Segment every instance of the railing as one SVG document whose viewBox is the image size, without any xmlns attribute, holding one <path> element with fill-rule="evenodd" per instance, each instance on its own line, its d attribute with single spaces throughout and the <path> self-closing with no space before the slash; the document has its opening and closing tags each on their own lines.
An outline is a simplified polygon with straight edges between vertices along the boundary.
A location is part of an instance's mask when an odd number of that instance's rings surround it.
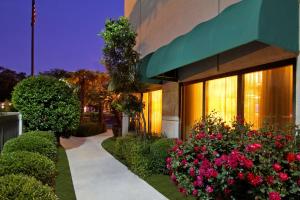
<svg viewBox="0 0 300 200">
<path fill-rule="evenodd" d="M 10 139 L 16 137 L 18 137 L 18 135 L 22 134 L 22 118 L 21 114 L 17 113 L 2 113 L 4 112 L 0 113 L 0 150 L 2 150 L 4 143 Z"/>
</svg>

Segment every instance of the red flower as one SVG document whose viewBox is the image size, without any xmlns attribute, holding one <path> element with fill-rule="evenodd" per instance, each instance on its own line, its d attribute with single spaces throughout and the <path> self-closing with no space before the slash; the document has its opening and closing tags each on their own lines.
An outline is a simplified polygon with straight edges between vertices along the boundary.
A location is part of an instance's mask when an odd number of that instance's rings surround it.
<svg viewBox="0 0 300 200">
<path fill-rule="evenodd" d="M 171 157 L 167 157 L 166 159 L 166 163 L 169 164 L 171 164 L 172 158 Z"/>
<path fill-rule="evenodd" d="M 288 180 L 289 178 L 288 174 L 284 173 L 285 172 L 281 172 L 278 174 L 281 181 L 284 182 Z"/>
<path fill-rule="evenodd" d="M 207 148 L 205 145 L 201 147 L 201 151 L 204 152 L 208 149 Z"/>
<path fill-rule="evenodd" d="M 273 176 L 269 176 L 266 178 L 266 182 L 270 185 L 272 185 L 274 182 L 274 177 Z"/>
<path fill-rule="evenodd" d="M 246 151 L 249 152 L 254 152 L 262 148 L 262 145 L 258 143 L 253 143 L 255 144 L 251 144 L 246 147 Z"/>
<path fill-rule="evenodd" d="M 231 191 L 229 188 L 225 188 L 224 191 L 225 195 L 229 196 L 228 195 L 232 192 Z"/>
<path fill-rule="evenodd" d="M 192 192 L 193 197 L 194 196 L 197 196 L 198 194 L 198 190 L 196 189 L 195 188 Z"/>
<path fill-rule="evenodd" d="M 239 172 L 238 175 L 238 177 L 240 180 L 244 180 L 244 174 L 241 172 Z"/>
<path fill-rule="evenodd" d="M 200 147 L 199 146 L 195 146 L 194 149 L 195 152 L 199 152 L 200 151 Z"/>
<path fill-rule="evenodd" d="M 183 141 L 179 139 L 177 139 L 175 140 L 177 145 L 179 146 L 183 144 Z"/>
<path fill-rule="evenodd" d="M 217 140 L 222 140 L 223 136 L 222 133 L 218 133 L 216 136 Z"/>
<path fill-rule="evenodd" d="M 193 161 L 194 165 L 198 165 L 199 164 L 199 160 L 197 159 L 196 159 Z"/>
<path fill-rule="evenodd" d="M 291 163 L 295 161 L 296 159 L 296 155 L 293 153 L 288 153 L 287 156 L 287 158 L 286 158 L 289 163 Z"/>
<path fill-rule="evenodd" d="M 196 137 L 197 140 L 200 140 L 206 137 L 206 136 L 205 132 L 201 132 L 197 134 Z"/>
<path fill-rule="evenodd" d="M 269 195 L 269 200 L 281 200 L 281 197 L 279 193 L 277 192 L 270 192 Z"/>
<path fill-rule="evenodd" d="M 298 186 L 300 186 L 300 180 L 299 178 L 297 182 Z"/>
<path fill-rule="evenodd" d="M 253 167 L 253 165 L 254 165 L 252 160 L 248 159 L 244 159 L 243 162 L 245 166 L 245 167 L 249 169 Z"/>
<path fill-rule="evenodd" d="M 281 171 L 282 169 L 281 165 L 279 163 L 275 163 L 274 165 L 273 163 L 273 169 L 277 172 Z"/>
<path fill-rule="evenodd" d="M 183 150 L 178 150 L 177 153 L 178 156 L 182 156 L 183 154 Z"/>
<path fill-rule="evenodd" d="M 280 149 L 284 147 L 284 144 L 280 143 L 282 142 L 275 141 L 275 147 L 278 149 Z"/>
<path fill-rule="evenodd" d="M 247 178 L 250 184 L 256 187 L 260 185 L 263 181 L 262 177 L 258 175 L 254 175 L 253 173 L 249 173 L 247 176 Z"/>
<path fill-rule="evenodd" d="M 197 158 L 201 160 L 204 159 L 204 155 L 202 154 L 197 154 Z"/>
<path fill-rule="evenodd" d="M 208 193 L 212 193 L 214 191 L 212 186 L 207 186 L 206 189 L 207 194 Z"/>
<path fill-rule="evenodd" d="M 232 178 L 229 178 L 227 181 L 228 186 L 229 185 L 233 185 L 235 182 L 236 181 Z"/>
<path fill-rule="evenodd" d="M 187 190 L 186 189 L 181 187 L 180 189 L 179 187 L 179 192 L 185 194 L 186 195 Z"/>
<path fill-rule="evenodd" d="M 171 176 L 171 180 L 175 182 L 177 181 L 177 179 L 174 173 L 172 173 Z"/>
<path fill-rule="evenodd" d="M 181 163 L 184 167 L 187 163 L 187 160 L 185 159 L 184 158 L 181 162 Z"/>
</svg>

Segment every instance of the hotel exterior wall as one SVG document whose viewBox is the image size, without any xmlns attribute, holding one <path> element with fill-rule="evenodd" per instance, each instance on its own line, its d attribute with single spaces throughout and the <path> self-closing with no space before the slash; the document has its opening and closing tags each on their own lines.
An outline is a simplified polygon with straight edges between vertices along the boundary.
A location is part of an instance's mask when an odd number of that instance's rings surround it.
<svg viewBox="0 0 300 200">
<path fill-rule="evenodd" d="M 241 0 L 154 0 L 124 0 L 125 9 L 124 10 L 125 15 L 135 27 L 138 34 L 137 43 L 137 48 L 141 54 L 142 57 L 156 50 L 160 47 L 168 43 L 177 37 L 190 31 L 197 25 L 214 17 L 220 12 L 229 6 L 240 1 Z"/>
</svg>

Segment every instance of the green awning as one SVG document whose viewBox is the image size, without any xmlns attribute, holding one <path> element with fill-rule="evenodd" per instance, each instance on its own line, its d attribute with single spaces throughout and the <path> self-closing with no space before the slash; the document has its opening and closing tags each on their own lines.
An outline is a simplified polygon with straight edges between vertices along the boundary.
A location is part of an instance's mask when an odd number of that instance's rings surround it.
<svg viewBox="0 0 300 200">
<path fill-rule="evenodd" d="M 139 65 L 138 67 L 139 71 L 140 80 L 144 83 L 154 84 L 158 84 L 162 81 L 159 80 L 147 78 L 146 74 L 147 68 L 148 65 L 151 57 L 152 57 L 153 53 L 151 53 L 147 55 L 142 59 L 140 60 Z"/>
<path fill-rule="evenodd" d="M 227 8 L 216 17 L 206 22 L 199 24 L 190 32 L 177 38 L 168 44 L 160 48 L 152 54 L 147 66 L 146 75 L 149 78 L 153 78 L 179 68 L 232 49 L 253 42 L 258 41 L 269 45 L 276 46 L 291 52 L 299 52 L 298 38 L 299 18 L 299 5 L 298 0 L 242 0 L 242 1 Z"/>
</svg>

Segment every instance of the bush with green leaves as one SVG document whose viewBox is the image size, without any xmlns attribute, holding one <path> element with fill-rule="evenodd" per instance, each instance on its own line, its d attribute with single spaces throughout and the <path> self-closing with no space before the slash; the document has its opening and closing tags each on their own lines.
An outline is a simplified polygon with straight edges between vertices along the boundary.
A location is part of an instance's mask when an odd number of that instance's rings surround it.
<svg viewBox="0 0 300 200">
<path fill-rule="evenodd" d="M 52 77 L 42 76 L 35 77 L 32 77 L 25 79 L 19 83 L 17 85 L 14 89 L 12 97 L 12 101 L 15 108 L 22 114 L 26 130 L 34 130 L 53 131 L 56 133 L 61 133 L 76 130 L 79 124 L 80 116 L 80 103 L 77 96 L 69 86 L 64 82 Z"/>
<path fill-rule="evenodd" d="M 51 187 L 43 185 L 43 184 L 35 179 L 36 178 L 20 175 L 7 175 L 5 176 L 1 176 L 0 179 L 0 195 L 1 193 L 0 199 L 7 200 L 27 200 L 31 199 L 38 200 L 58 200 L 57 196 L 56 196 Z"/>
<path fill-rule="evenodd" d="M 40 136 L 26 135 L 28 136 L 24 136 L 16 138 L 11 139 L 5 143 L 2 152 L 2 154 L 19 151 L 26 151 L 38 153 L 47 157 L 53 161 L 56 161 L 57 155 L 57 150 L 56 146 L 52 142 L 45 138 L 39 137 Z"/>
<path fill-rule="evenodd" d="M 74 135 L 78 137 L 84 137 L 93 136 L 98 134 L 103 133 L 106 131 L 106 125 L 103 123 L 101 124 L 93 122 L 87 122 L 80 124 L 80 125 L 76 131 L 76 133 Z"/>
<path fill-rule="evenodd" d="M 46 157 L 37 153 L 30 152 L 24 151 L 17 152 L 13 152 L 4 154 L 0 157 L 0 176 L 11 174 L 21 174 L 34 177 L 40 181 L 44 184 L 48 184 L 50 186 L 54 186 L 55 182 L 56 170 L 55 163 Z"/>
<path fill-rule="evenodd" d="M 168 173 L 168 169 L 166 167 L 166 159 L 168 156 L 168 149 L 169 151 L 172 147 L 174 143 L 174 140 L 169 138 L 162 138 L 157 140 L 150 145 L 150 168 L 152 172 L 161 174 L 166 174 Z"/>
<path fill-rule="evenodd" d="M 57 145 L 57 140 L 54 133 L 50 131 L 29 131 L 31 132 L 27 132 L 21 135 L 21 137 L 32 136 L 36 136 L 48 139 L 49 141 L 53 142 L 53 144 Z"/>
</svg>

